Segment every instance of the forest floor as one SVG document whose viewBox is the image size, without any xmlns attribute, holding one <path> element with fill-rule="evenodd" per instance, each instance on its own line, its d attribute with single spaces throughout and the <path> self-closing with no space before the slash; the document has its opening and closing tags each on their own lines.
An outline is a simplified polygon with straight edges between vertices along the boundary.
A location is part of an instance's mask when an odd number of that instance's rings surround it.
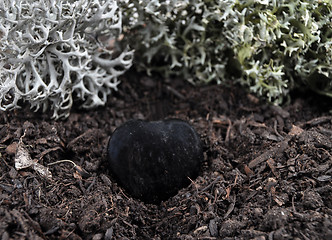
<svg viewBox="0 0 332 240">
<path fill-rule="evenodd" d="M 56 121 L 49 119 L 50 114 L 34 113 L 27 107 L 10 112 L 0 113 L 0 236 L 1 240 L 12 239 L 218 239 L 332 239 L 332 127 L 331 100 L 311 93 L 293 94 L 291 102 L 280 108 L 263 103 L 259 99 L 237 87 L 225 87 L 213 85 L 195 87 L 181 80 L 161 81 L 138 75 L 129 75 L 119 86 L 119 91 L 111 93 L 107 106 L 89 111 L 74 109 L 68 119 Z M 110 176 L 106 159 L 106 147 L 110 136 L 116 127 L 130 119 L 156 120 L 171 117 L 186 120 L 198 131 L 204 144 L 204 162 L 199 176 L 186 188 L 180 190 L 177 195 L 157 205 L 145 203 L 131 197 Z M 31 166 L 20 166 L 21 160 L 29 160 Z"/>
</svg>

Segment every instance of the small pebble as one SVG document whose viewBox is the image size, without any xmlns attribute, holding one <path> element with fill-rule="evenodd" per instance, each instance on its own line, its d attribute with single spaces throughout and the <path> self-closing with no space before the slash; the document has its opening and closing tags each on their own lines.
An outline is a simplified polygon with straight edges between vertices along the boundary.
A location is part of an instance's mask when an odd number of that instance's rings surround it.
<svg viewBox="0 0 332 240">
<path fill-rule="evenodd" d="M 108 144 L 108 159 L 110 166 L 110 171 L 113 176 L 124 189 L 133 197 L 138 198 L 148 203 L 157 203 L 174 195 L 182 188 L 188 186 L 190 182 L 189 178 L 193 180 L 198 176 L 203 158 L 203 152 L 201 140 L 194 128 L 184 121 L 175 119 L 148 122 L 140 120 L 132 120 L 125 123 L 116 129 L 113 133 Z"/>
</svg>

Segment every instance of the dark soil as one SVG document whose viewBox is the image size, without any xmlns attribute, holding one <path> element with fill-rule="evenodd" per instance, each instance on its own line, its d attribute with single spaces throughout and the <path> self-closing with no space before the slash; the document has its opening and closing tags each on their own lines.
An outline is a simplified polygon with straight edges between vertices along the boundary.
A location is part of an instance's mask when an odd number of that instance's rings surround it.
<svg viewBox="0 0 332 240">
<path fill-rule="evenodd" d="M 154 80 L 144 76 L 129 75 L 121 85 L 119 91 L 112 94 L 106 107 L 90 111 L 74 110 L 68 119 L 61 121 L 50 120 L 48 114 L 32 113 L 28 107 L 0 114 L 0 237 L 6 239 L 222 239 L 332 239 L 332 117 L 330 113 L 331 100 L 311 94 L 295 94 L 290 103 L 282 108 L 264 104 L 260 100 L 237 87 L 208 86 L 194 87 L 181 80 L 164 81 Z M 156 120 L 170 117 L 176 117 L 190 122 L 199 133 L 204 144 L 204 163 L 199 177 L 192 180 L 191 185 L 179 191 L 177 195 L 158 205 L 146 204 L 129 196 L 110 176 L 106 159 L 106 146 L 112 132 L 117 126 L 130 119 Z M 16 154 L 18 146 L 51 172 L 51 178 L 31 167 L 15 169 L 15 160 L 23 157 Z"/>
</svg>

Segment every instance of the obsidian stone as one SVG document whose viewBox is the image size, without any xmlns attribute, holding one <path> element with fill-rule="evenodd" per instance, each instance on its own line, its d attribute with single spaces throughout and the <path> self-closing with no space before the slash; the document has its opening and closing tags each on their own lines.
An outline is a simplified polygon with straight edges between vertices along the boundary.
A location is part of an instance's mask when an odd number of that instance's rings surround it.
<svg viewBox="0 0 332 240">
<path fill-rule="evenodd" d="M 199 174 L 201 162 L 203 161 L 203 153 L 202 144 L 199 136 L 191 125 L 184 121 L 176 119 L 170 119 L 166 120 L 149 122 L 140 120 L 131 120 L 118 127 L 113 133 L 108 144 L 108 158 L 110 171 L 113 176 L 124 189 L 133 197 L 138 198 L 148 203 L 156 203 L 166 199 L 176 194 L 178 190 L 189 185 L 191 179 L 195 179 Z"/>
</svg>

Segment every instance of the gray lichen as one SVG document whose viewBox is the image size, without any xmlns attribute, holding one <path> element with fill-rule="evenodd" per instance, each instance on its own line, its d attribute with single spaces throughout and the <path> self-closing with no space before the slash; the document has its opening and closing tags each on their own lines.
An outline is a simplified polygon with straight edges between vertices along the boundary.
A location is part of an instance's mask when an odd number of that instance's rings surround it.
<svg viewBox="0 0 332 240">
<path fill-rule="evenodd" d="M 116 49 L 115 42 L 122 30 L 122 16 L 116 1 L 110 0 L 105 1 L 99 0 L 88 1 L 84 0 L 75 1 L 49 0 L 41 0 L 37 1 L 29 0 L 4 0 L 0 4 L 0 110 L 6 110 L 19 107 L 22 101 L 27 101 L 36 110 L 42 108 L 44 111 L 50 107 L 53 111 L 53 118 L 67 117 L 75 99 L 84 108 L 90 108 L 105 104 L 108 95 L 112 89 L 116 90 L 119 83 L 118 77 L 126 71 L 132 64 L 133 52 L 125 49 Z"/>
<path fill-rule="evenodd" d="M 129 5 L 126 0 L 119 3 L 123 11 L 124 32 L 127 37 L 129 45 L 136 51 L 136 59 L 135 64 L 136 68 L 147 71 L 148 73 L 157 72 L 167 77 L 177 75 L 183 77 L 194 84 L 207 83 L 213 80 L 219 83 L 224 82 L 225 70 L 227 59 L 225 52 L 227 48 L 227 42 L 225 36 L 222 32 L 222 24 L 220 12 L 227 3 L 223 1 L 215 1 L 183 0 L 179 1 L 175 0 L 142 0 L 138 1 L 131 1 Z"/>
<path fill-rule="evenodd" d="M 22 101 L 29 102 L 34 109 L 53 109 L 55 118 L 68 116 L 70 108 L 77 102 L 85 109 L 105 104 L 108 94 L 119 85 L 118 77 L 132 65 L 135 51 L 134 65 L 139 70 L 143 70 L 150 74 L 159 72 L 163 77 L 176 76 L 186 79 L 194 84 L 211 83 L 228 84 L 239 83 L 258 95 L 263 97 L 276 104 L 280 104 L 288 96 L 291 89 L 306 87 L 332 98 L 332 2 L 328 0 L 311 1 L 307 0 L 281 1 L 273 0 L 226 0 L 220 1 L 202 0 L 92 0 L 6 0 L 0 2 L 0 110 L 6 110 L 19 107 Z"/>
</svg>

